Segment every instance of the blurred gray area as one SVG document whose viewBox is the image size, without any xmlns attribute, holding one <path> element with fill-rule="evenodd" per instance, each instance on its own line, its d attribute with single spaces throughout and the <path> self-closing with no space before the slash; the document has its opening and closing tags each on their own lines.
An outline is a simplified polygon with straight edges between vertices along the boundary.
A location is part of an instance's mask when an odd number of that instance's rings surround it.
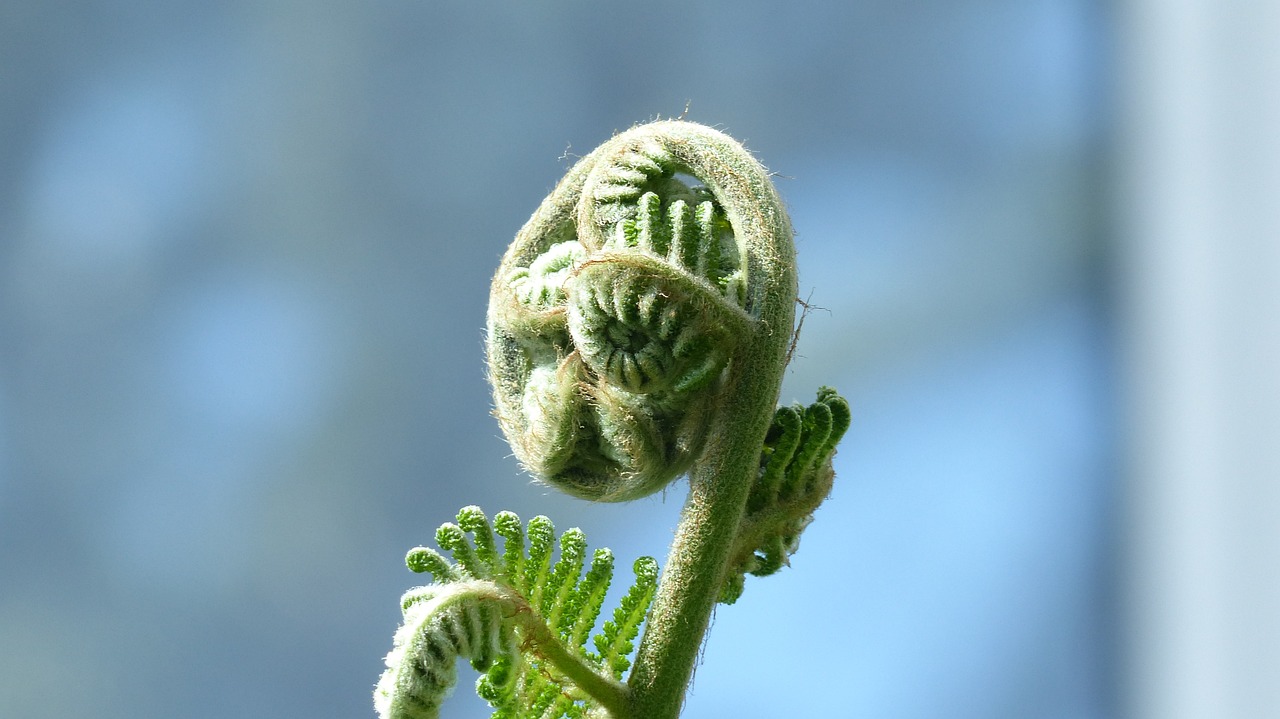
<svg viewBox="0 0 1280 719">
<path fill-rule="evenodd" d="M 838 483 L 787 571 L 749 584 L 739 605 L 719 608 L 687 708 L 696 717 L 1116 717 L 1113 561 L 1116 461 L 1105 178 L 1108 144 L 1109 17 L 1091 0 L 943 0 L 814 4 L 674 3 L 162 3 L 49 0 L 0 6 L 0 717 L 372 717 L 370 693 L 398 620 L 398 595 L 415 582 L 400 558 L 467 503 L 583 527 L 594 546 L 612 546 L 624 568 L 640 553 L 664 557 L 685 488 L 625 506 L 591 506 L 529 483 L 492 421 L 481 350 L 489 278 L 509 240 L 574 158 L 638 121 L 684 114 L 739 137 L 775 172 L 798 234 L 802 295 L 812 304 L 782 399 L 808 401 L 819 384 L 836 385 L 854 404 L 854 424 L 837 457 Z M 467 669 L 445 716 L 485 716 Z"/>
</svg>

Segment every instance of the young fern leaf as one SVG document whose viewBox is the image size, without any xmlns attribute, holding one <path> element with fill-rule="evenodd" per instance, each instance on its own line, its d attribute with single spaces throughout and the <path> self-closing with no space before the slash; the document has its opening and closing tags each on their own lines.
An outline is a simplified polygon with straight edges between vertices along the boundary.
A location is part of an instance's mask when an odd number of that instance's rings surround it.
<svg viewBox="0 0 1280 719">
<path fill-rule="evenodd" d="M 837 444 L 849 426 L 851 419 L 849 404 L 831 388 L 822 386 L 817 393 L 817 401 L 807 408 L 797 404 L 777 409 L 761 452 L 759 472 L 748 499 L 747 511 L 740 528 L 719 601 L 731 605 L 741 596 L 744 586 L 744 575 L 767 576 L 781 569 L 798 549 L 800 535 L 813 519 L 813 513 L 830 492 L 834 478 L 832 460 Z"/>
<path fill-rule="evenodd" d="M 585 649 L 588 636 L 596 624 L 613 572 L 613 555 L 608 549 L 596 549 L 585 575 L 586 537 L 578 528 L 560 534 L 558 560 L 551 562 L 556 541 L 554 526 L 546 517 L 535 517 L 526 529 L 514 513 L 500 512 L 492 524 L 477 506 L 460 510 L 456 524 L 443 524 L 436 533 L 437 544 L 452 556 L 452 561 L 433 549 L 418 546 L 407 554 L 406 563 L 412 571 L 431 573 L 434 583 L 410 590 L 401 598 L 405 620 L 386 659 L 387 668 L 374 691 L 375 705 L 382 719 L 432 719 L 439 716 L 440 707 L 456 683 L 456 659 L 467 658 L 478 672 L 477 693 L 494 707 L 493 719 L 556 719 L 560 717 L 585 717 L 590 711 L 615 711 L 625 702 L 625 687 L 620 683 L 634 639 L 653 596 L 657 578 L 657 563 L 646 557 L 635 562 L 636 582 L 594 641 L 598 654 Z M 504 540 L 503 552 L 497 551 L 496 536 Z"/>
<path fill-rule="evenodd" d="M 741 594 L 745 573 L 765 576 L 783 567 L 832 482 L 831 455 L 849 423 L 848 405 L 825 387 L 812 407 L 775 408 L 790 345 L 797 289 L 791 224 L 767 170 L 737 141 L 711 128 L 682 121 L 661 121 L 622 132 L 576 163 L 518 233 L 491 283 L 486 346 L 497 420 L 521 464 L 539 479 L 574 496 L 595 501 L 626 501 L 657 492 L 687 472 L 690 490 L 659 586 L 656 562 L 647 557 L 635 563 L 636 582 L 586 650 L 609 584 L 614 559 L 605 549 L 588 556 L 582 534 L 573 529 L 557 538 L 550 521 L 539 516 L 524 527 L 512 513 L 498 514 L 491 526 L 479 509 L 467 508 L 436 536 L 451 558 L 421 547 L 406 558 L 412 569 L 433 573 L 435 583 L 404 595 L 405 619 L 374 698 L 384 719 L 433 717 L 455 679 L 456 658 L 467 657 L 484 673 L 476 688 L 502 719 L 598 718 L 677 719 L 717 599 L 731 603 Z M 630 657 L 641 624 L 646 626 L 633 664 Z"/>
<path fill-rule="evenodd" d="M 724 205 L 708 187 L 685 183 L 686 163 L 662 143 L 641 142 L 594 153 L 580 161 L 520 233 L 508 251 L 491 287 L 488 351 L 497 417 L 520 463 L 540 479 L 575 496 L 598 501 L 625 501 L 655 492 L 688 470 L 707 440 L 708 416 L 722 390 L 731 355 L 756 324 L 747 296 L 747 261 Z"/>
</svg>

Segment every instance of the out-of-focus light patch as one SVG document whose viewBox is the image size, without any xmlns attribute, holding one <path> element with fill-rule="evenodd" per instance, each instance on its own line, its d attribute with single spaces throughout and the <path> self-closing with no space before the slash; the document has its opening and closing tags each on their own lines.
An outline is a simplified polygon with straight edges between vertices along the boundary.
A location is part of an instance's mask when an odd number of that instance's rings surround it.
<svg viewBox="0 0 1280 719">
<path fill-rule="evenodd" d="M 1101 398 L 1105 349 L 1096 317 L 1080 297 L 1065 298 L 995 341 L 954 348 L 937 362 L 921 360 L 869 385 L 867 378 L 832 378 L 853 404 L 853 422 L 836 458 L 837 481 L 832 495 L 806 532 L 792 566 L 774 577 L 750 580 L 738 605 L 721 609 L 693 693 L 732 716 L 934 717 L 942 705 L 951 717 L 1098 716 L 1099 629 L 1091 602 L 1098 592 L 1106 507 L 1107 416 Z M 775 690 L 754 694 L 750 705 L 724 707 L 722 700 L 754 685 L 730 657 L 757 656 Z"/>
<path fill-rule="evenodd" d="M 948 56 L 953 72 L 964 76 L 945 84 L 958 93 L 957 114 L 948 119 L 961 122 L 970 142 L 980 141 L 985 150 L 1025 152 L 1031 146 L 1062 147 L 1079 143 L 1085 134 L 1099 127 L 1098 96 L 1091 85 L 1098 79 L 1090 64 L 1100 55 L 1104 21 L 1089 4 L 1068 0 L 1029 0 L 1024 2 L 956 7 L 956 13 L 963 13 L 964 28 L 953 22 L 937 29 L 949 39 L 961 38 L 964 43 Z"/>
<path fill-rule="evenodd" d="M 829 162 L 808 163 L 796 182 L 782 185 L 787 192 L 788 210 L 795 224 L 802 296 L 816 287 L 815 303 L 825 306 L 853 307 L 869 311 L 901 296 L 904 277 L 918 270 L 919 259 L 942 251 L 937 245 L 956 240 L 941 229 L 943 197 L 948 188 L 946 176 L 912 158 L 899 155 L 867 153 L 833 167 Z"/>
<path fill-rule="evenodd" d="M 1092 258 L 1089 253 L 1090 216 L 1079 194 L 1088 178 L 1058 167 L 992 168 L 966 175 L 929 162 L 927 158 L 887 152 L 864 152 L 845 165 L 815 158 L 788 196 L 798 235 L 801 297 L 831 311 L 812 314 L 797 345 L 796 377 L 804 377 L 815 367 L 836 362 L 860 366 L 902 353 L 922 352 L 937 343 L 1014 322 L 1031 307 L 1086 284 Z"/>
<path fill-rule="evenodd" d="M 0 511 L 5 510 L 7 490 L 12 481 L 12 459 L 13 445 L 10 435 L 11 422 L 9 416 L 10 408 L 5 385 L 0 382 Z"/>
<path fill-rule="evenodd" d="M 38 586 L 6 587 L 0 594 L 0 672 L 0 717 L 97 716 L 102 702 L 120 701 L 118 689 L 113 682 L 114 669 L 99 664 L 105 659 L 119 656 L 119 647 L 108 647 L 101 628 L 102 610 L 98 607 L 83 607 L 81 603 L 94 600 L 89 590 L 79 596 L 41 596 Z M 93 631 L 86 631 L 85 622 L 93 623 Z M 94 671 L 76 671 L 92 666 Z"/>
<path fill-rule="evenodd" d="M 184 595 L 235 586 L 252 565 L 249 518 L 252 514 L 253 482 L 262 476 L 254 471 L 262 455 L 241 444 L 209 437 L 202 441 L 178 441 L 172 446 L 158 448 L 159 460 L 145 473 L 132 477 L 111 507 L 112 515 L 102 542 L 103 552 L 112 556 L 112 566 L 125 572 L 124 581 Z"/>
<path fill-rule="evenodd" d="M 931 164 L 924 158 L 886 152 L 862 152 L 844 164 L 818 160 L 807 164 L 787 196 L 797 235 L 802 297 L 812 288 L 817 305 L 844 308 L 860 317 L 893 317 L 900 321 L 918 311 L 937 315 L 941 308 L 975 302 L 1008 304 L 1026 296 L 1058 291 L 1063 281 L 1079 273 L 1088 216 L 1060 206 L 1077 198 L 1061 196 L 1078 188 L 1066 169 L 1014 169 L 961 173 Z"/>
<path fill-rule="evenodd" d="M 295 282 L 261 275 L 231 274 L 205 280 L 179 297 L 153 337 L 159 362 L 157 391 L 167 400 L 170 421 L 161 433 L 150 463 L 122 489 L 108 541 L 120 564 L 152 582 L 181 587 L 228 587 L 252 570 L 251 523 L 254 507 L 294 438 L 312 427 L 339 386 L 344 359 L 324 302 Z"/>
<path fill-rule="evenodd" d="M 40 255 L 55 265 L 106 273 L 139 261 L 160 242 L 175 239 L 168 229 L 197 205 L 210 170 L 204 128 L 193 104 L 197 88 L 147 71 L 100 78 L 98 84 L 72 96 L 52 122 L 35 161 L 26 208 L 26 235 Z"/>
<path fill-rule="evenodd" d="M 1028 98 L 1030 111 L 1021 128 L 1004 127 L 998 122 L 991 123 L 987 130 L 994 134 L 1008 129 L 1016 134 L 1011 138 L 1060 146 L 1075 145 L 1087 141 L 1089 136 L 1104 129 L 1101 100 L 1105 94 L 1099 68 L 1107 54 L 1106 41 L 1106 20 L 1097 4 L 1070 0 L 1040 0 L 1036 2 L 1010 3 L 1004 6 L 1015 15 L 1012 22 L 1017 31 L 1011 34 L 1027 79 L 1015 86 L 1018 93 Z M 1015 114 L 1006 112 L 1006 118 Z"/>
<path fill-rule="evenodd" d="M 216 430 L 242 436 L 300 428 L 315 416 L 341 364 L 340 348 L 324 302 L 295 284 L 283 280 L 245 275 L 228 275 L 203 283 L 178 298 L 170 316 L 168 329 L 160 339 L 165 360 L 165 391 L 173 395 L 178 415 Z"/>
</svg>

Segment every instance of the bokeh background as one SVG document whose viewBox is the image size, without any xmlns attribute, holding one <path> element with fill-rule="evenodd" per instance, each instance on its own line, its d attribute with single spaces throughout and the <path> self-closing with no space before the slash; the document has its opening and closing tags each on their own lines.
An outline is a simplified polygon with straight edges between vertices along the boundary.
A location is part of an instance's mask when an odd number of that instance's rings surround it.
<svg viewBox="0 0 1280 719">
<path fill-rule="evenodd" d="M 812 304 L 782 399 L 809 401 L 817 385 L 834 384 L 851 400 L 856 418 L 837 458 L 838 482 L 788 571 L 749 583 L 741 603 L 718 611 L 687 707 L 695 717 L 1143 718 L 1280 716 L 1280 331 L 1280 59 L 1280 10 L 1264 1 L 934 0 L 829 3 L 181 2 L 21 0 L 0 5 L 0 717 L 372 717 L 370 692 L 398 621 L 397 597 L 414 582 L 401 557 L 465 504 L 548 516 L 629 559 L 666 551 L 685 488 L 623 506 L 591 506 L 529 483 L 492 421 L 481 353 L 488 281 L 510 238 L 574 159 L 634 122 L 683 114 L 739 137 L 776 173 L 798 234 L 802 295 Z M 467 668 L 445 716 L 486 716 Z"/>
</svg>

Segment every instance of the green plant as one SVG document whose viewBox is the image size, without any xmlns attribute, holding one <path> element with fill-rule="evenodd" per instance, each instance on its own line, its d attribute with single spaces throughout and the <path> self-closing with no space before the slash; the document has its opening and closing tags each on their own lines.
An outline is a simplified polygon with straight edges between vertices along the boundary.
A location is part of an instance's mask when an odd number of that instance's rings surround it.
<svg viewBox="0 0 1280 719">
<path fill-rule="evenodd" d="M 651 557 L 635 562 L 636 582 L 587 648 L 613 569 L 609 550 L 596 550 L 586 572 L 586 538 L 574 528 L 560 536 L 558 559 L 553 562 L 554 528 L 544 516 L 530 521 L 526 530 L 512 513 L 498 513 L 492 524 L 477 507 L 466 508 L 435 537 L 454 561 L 426 548 L 413 549 L 406 560 L 412 570 L 432 573 L 434 582 L 403 595 L 404 620 L 374 697 L 383 719 L 434 718 L 456 679 L 455 660 L 465 656 L 482 674 L 476 690 L 495 707 L 494 717 L 537 719 L 592 716 L 619 719 L 674 719 L 679 713 L 712 610 L 742 596 L 745 573 L 763 577 L 782 568 L 833 482 L 831 457 L 851 418 L 846 401 L 825 387 L 812 406 L 775 407 L 793 339 L 796 281 L 791 225 L 765 169 L 738 142 L 710 128 L 683 121 L 663 121 L 634 128 L 613 138 L 576 164 L 515 237 L 494 278 L 488 318 L 488 357 L 498 420 L 521 463 L 542 480 L 576 496 L 595 501 L 623 501 L 651 494 L 687 472 L 691 488 L 661 580 Z M 633 667 L 628 658 L 642 621 L 645 629 Z"/>
</svg>

